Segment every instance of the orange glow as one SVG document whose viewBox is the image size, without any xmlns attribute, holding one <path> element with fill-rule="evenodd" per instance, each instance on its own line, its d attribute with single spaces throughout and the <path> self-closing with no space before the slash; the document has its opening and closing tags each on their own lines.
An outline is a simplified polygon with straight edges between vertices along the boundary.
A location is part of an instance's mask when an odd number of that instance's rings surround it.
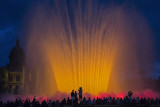
<svg viewBox="0 0 160 107">
<path fill-rule="evenodd" d="M 71 93 L 69 92 L 73 89 L 77 90 L 80 86 L 82 86 L 86 92 L 93 94 L 97 94 L 100 92 L 106 92 L 107 90 L 109 80 L 110 76 L 110 72 L 111 72 L 114 59 L 113 60 L 115 52 L 109 48 L 110 44 L 108 42 L 104 42 L 104 44 L 102 44 L 102 40 L 99 36 L 95 36 L 93 40 L 91 42 L 90 38 L 86 35 L 82 37 L 79 35 L 77 39 L 77 43 L 72 44 L 71 48 L 66 40 L 52 40 L 51 44 L 45 43 L 44 42 L 44 47 L 48 47 L 49 48 L 44 48 L 44 52 L 46 57 L 46 59 L 51 65 L 53 73 L 54 71 L 55 78 L 57 85 L 59 91 L 62 92 Z M 62 37 L 65 38 L 65 37 L 66 36 Z"/>
<path fill-rule="evenodd" d="M 72 89 L 76 90 L 82 86 L 85 93 L 89 93 L 93 95 L 98 95 L 99 93 L 114 92 L 118 92 L 121 88 L 122 84 L 118 84 L 117 82 L 125 77 L 125 73 L 129 71 L 132 67 L 136 75 L 139 75 L 139 69 L 137 66 L 137 59 L 135 53 L 134 44 L 130 40 L 131 37 L 137 39 L 134 32 L 130 26 L 132 26 L 131 22 L 131 18 L 125 19 L 131 14 L 126 13 L 123 8 L 119 7 L 111 8 L 104 8 L 103 6 L 98 10 L 96 5 L 92 6 L 93 5 L 91 2 L 87 2 L 83 13 L 82 6 L 79 0 L 76 5 L 72 5 L 75 10 L 72 10 L 74 19 L 70 18 L 69 10 L 64 1 L 64 7 L 58 8 L 60 2 L 56 1 L 53 7 L 56 8 L 49 7 L 46 3 L 37 6 L 33 15 L 29 32 L 29 38 L 27 42 L 27 53 L 29 61 L 35 66 L 39 67 L 39 86 L 38 90 L 42 89 L 46 90 L 43 92 L 49 94 L 54 94 L 55 91 L 70 93 Z M 47 7 L 47 11 L 45 7 Z"/>
</svg>

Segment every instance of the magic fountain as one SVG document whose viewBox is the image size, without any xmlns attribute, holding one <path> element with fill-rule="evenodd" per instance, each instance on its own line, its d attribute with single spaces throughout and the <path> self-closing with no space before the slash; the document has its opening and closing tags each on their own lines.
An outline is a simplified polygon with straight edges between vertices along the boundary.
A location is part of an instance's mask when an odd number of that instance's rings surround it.
<svg viewBox="0 0 160 107">
<path fill-rule="evenodd" d="M 132 9 L 128 12 L 125 6 L 111 6 L 102 4 L 98 4 L 96 0 L 91 2 L 92 1 L 79 1 L 81 0 L 66 2 L 68 1 L 49 0 L 42 3 L 39 3 L 33 11 L 28 30 L 29 34 L 27 42 L 27 59 L 29 63 L 37 67 L 39 76 L 38 81 L 38 89 L 44 91 L 39 93 L 53 94 L 57 91 L 68 93 L 73 89 L 77 90 L 81 85 L 84 91 L 93 95 L 96 95 L 100 93 L 111 92 L 115 92 L 119 91 L 125 84 L 118 84 L 117 86 L 117 81 L 123 80 L 126 76 L 127 73 L 131 73 L 135 76 L 141 77 L 140 72 L 139 61 L 137 56 L 143 52 L 149 52 L 151 48 L 149 47 L 146 48 L 146 44 L 151 42 L 150 35 L 146 22 L 143 19 L 136 11 L 132 11 Z M 145 58 L 149 59 L 148 54 L 144 54 L 146 55 L 141 57 L 142 63 Z M 140 40 L 145 37 L 145 41 L 140 41 Z M 139 20 L 139 22 L 135 25 L 135 21 Z"/>
</svg>

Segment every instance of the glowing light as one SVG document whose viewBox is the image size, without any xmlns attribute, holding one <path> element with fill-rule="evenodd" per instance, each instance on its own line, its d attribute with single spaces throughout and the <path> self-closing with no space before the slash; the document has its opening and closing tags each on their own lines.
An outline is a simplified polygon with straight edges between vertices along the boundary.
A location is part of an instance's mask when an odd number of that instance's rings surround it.
<svg viewBox="0 0 160 107">
<path fill-rule="evenodd" d="M 123 77 L 124 72 L 120 73 L 116 71 L 124 70 L 126 72 L 129 68 L 127 64 L 129 61 L 129 65 L 133 65 L 135 72 L 139 72 L 139 69 L 135 69 L 137 59 L 134 53 L 135 49 L 132 47 L 132 43 L 128 38 L 136 36 L 133 29 L 127 24 L 132 22 L 126 19 L 126 13 L 123 8 L 106 8 L 102 5 L 100 6 L 87 0 L 83 6 L 80 0 L 73 2 L 69 9 L 67 2 L 63 2 L 55 0 L 53 4 L 49 4 L 48 2 L 43 3 L 37 6 L 37 9 L 35 9 L 35 13 L 33 12 L 34 17 L 32 17 L 31 26 L 29 32 L 30 32 L 29 36 L 27 49 L 28 55 L 33 64 L 38 65 L 44 69 L 39 69 L 39 74 L 42 77 L 37 81 L 41 81 L 38 83 L 43 85 L 37 89 L 46 89 L 45 92 L 49 94 L 53 94 L 53 90 L 63 92 L 70 93 L 72 89 L 77 90 L 81 85 L 87 94 L 97 95 L 100 93 L 108 92 L 109 82 L 111 80 L 116 83 L 116 81 Z M 128 67 L 127 69 L 119 69 L 120 65 L 126 64 L 124 68 Z M 118 90 L 121 86 L 119 84 L 114 87 L 114 90 Z M 130 46 L 133 50 L 130 50 Z M 119 56 L 123 54 L 123 57 Z M 127 48 L 129 51 L 126 52 Z M 126 57 L 128 60 L 126 61 Z"/>
</svg>

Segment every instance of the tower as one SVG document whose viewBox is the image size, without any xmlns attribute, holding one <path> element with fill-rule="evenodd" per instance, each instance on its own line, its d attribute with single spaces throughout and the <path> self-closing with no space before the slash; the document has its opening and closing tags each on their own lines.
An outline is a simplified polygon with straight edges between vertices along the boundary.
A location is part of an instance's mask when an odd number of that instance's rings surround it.
<svg viewBox="0 0 160 107">
<path fill-rule="evenodd" d="M 9 64 L 7 65 L 8 71 L 8 89 L 10 94 L 17 95 L 21 95 L 23 91 L 24 83 L 24 70 L 25 60 L 25 56 L 24 52 L 19 43 L 19 40 L 16 41 L 16 46 L 14 47 L 10 53 L 9 58 Z"/>
</svg>

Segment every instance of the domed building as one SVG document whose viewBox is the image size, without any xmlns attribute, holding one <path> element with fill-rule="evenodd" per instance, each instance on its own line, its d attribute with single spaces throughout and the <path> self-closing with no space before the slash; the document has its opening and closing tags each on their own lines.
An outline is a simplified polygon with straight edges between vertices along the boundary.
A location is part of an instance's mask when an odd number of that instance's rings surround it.
<svg viewBox="0 0 160 107">
<path fill-rule="evenodd" d="M 23 49 L 20 47 L 19 40 L 16 41 L 16 46 L 14 47 L 10 53 L 9 59 L 8 70 L 10 72 L 14 72 L 14 71 L 18 72 L 22 72 L 24 67 L 25 61 L 25 57 Z"/>
<path fill-rule="evenodd" d="M 24 71 L 25 59 L 25 55 L 23 49 L 20 47 L 19 40 L 16 41 L 16 46 L 14 47 L 10 53 L 9 58 L 9 64 L 7 65 L 8 73 L 8 90 L 10 94 L 19 95 L 21 95 L 23 91 L 24 83 Z"/>
<path fill-rule="evenodd" d="M 19 40 L 16 41 L 16 46 L 14 47 L 10 53 L 9 58 L 9 64 L 7 64 L 7 67 L 4 67 L 0 68 L 0 78 L 1 78 L 0 80 L 1 88 L 5 88 L 10 94 L 15 95 L 22 95 L 24 87 L 24 70 L 25 60 L 25 56 L 24 52 L 19 43 Z"/>
</svg>

